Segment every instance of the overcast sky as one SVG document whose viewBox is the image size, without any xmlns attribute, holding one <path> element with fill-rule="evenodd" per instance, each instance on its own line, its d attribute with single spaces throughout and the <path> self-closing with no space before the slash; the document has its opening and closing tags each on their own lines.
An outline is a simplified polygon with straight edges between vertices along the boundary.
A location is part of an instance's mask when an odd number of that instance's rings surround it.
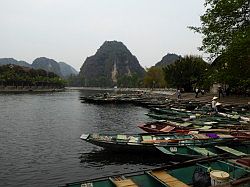
<svg viewBox="0 0 250 187">
<path fill-rule="evenodd" d="M 7 57 L 12 57 L 18 60 L 24 60 L 31 64 L 35 58 L 43 56 L 68 63 L 78 70 L 79 70 L 86 58 L 94 54 L 99 47 L 107 40 L 113 40 L 122 41 L 132 53 L 136 56 L 143 67 L 149 67 L 160 61 L 162 57 L 168 53 L 176 53 L 181 55 L 192 54 L 205 56 L 197 49 L 201 44 L 202 36 L 189 30 L 186 26 L 200 26 L 200 21 L 199 16 L 204 13 L 204 0 L 0 0 L 0 58 Z"/>
</svg>

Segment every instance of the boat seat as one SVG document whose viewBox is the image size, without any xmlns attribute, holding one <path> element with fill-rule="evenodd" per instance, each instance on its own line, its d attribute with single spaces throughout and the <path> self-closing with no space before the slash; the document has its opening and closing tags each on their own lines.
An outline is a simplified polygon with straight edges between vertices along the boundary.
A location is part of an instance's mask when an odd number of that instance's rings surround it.
<svg viewBox="0 0 250 187">
<path fill-rule="evenodd" d="M 125 135 L 119 135 L 118 133 L 117 138 L 117 139 L 122 140 L 127 140 L 127 136 Z"/>
<path fill-rule="evenodd" d="M 226 146 L 214 146 L 217 148 L 229 153 L 234 155 L 237 156 L 245 156 L 248 155 L 244 153 L 239 151 Z"/>
<path fill-rule="evenodd" d="M 203 148 L 196 146 L 187 146 L 188 148 L 202 155 L 209 156 L 216 156 L 217 154 L 210 151 L 205 148 Z"/>
<path fill-rule="evenodd" d="M 165 171 L 164 170 L 160 170 L 158 171 L 154 171 L 148 172 L 148 174 L 156 179 L 161 182 L 161 183 L 170 187 L 189 187 L 189 186 L 176 178 L 169 174 Z"/>
<path fill-rule="evenodd" d="M 207 130 L 212 128 L 212 126 L 205 126 L 207 125 L 204 126 L 198 129 L 201 130 Z"/>
<path fill-rule="evenodd" d="M 234 136 L 227 134 L 219 134 L 217 135 L 221 138 L 234 138 Z"/>
<path fill-rule="evenodd" d="M 142 140 L 141 143 L 152 143 L 156 140 L 153 140 L 152 136 L 146 135 L 147 136 L 142 136 Z"/>
<path fill-rule="evenodd" d="M 164 153 L 168 155 L 173 155 L 175 154 L 171 152 L 165 148 L 161 146 L 155 146 L 157 149 Z"/>
<path fill-rule="evenodd" d="M 203 134 L 193 134 L 193 136 L 197 139 L 209 139 L 209 137 Z"/>
<path fill-rule="evenodd" d="M 129 141 L 127 142 L 132 143 L 137 143 L 139 139 L 137 138 L 139 137 L 130 136 L 129 139 Z"/>
<path fill-rule="evenodd" d="M 163 128 L 159 131 L 164 132 L 169 132 L 175 129 L 175 127 L 171 126 L 167 126 Z"/>
<path fill-rule="evenodd" d="M 126 135 L 117 135 L 116 140 L 118 142 L 127 142 L 128 140 Z"/>
<path fill-rule="evenodd" d="M 142 140 L 145 141 L 149 141 L 153 140 L 152 137 L 153 136 L 142 136 Z"/>
<path fill-rule="evenodd" d="M 189 122 L 185 122 L 183 123 L 179 123 L 178 125 L 182 127 L 187 127 L 193 124 Z"/>
<path fill-rule="evenodd" d="M 124 177 L 112 177 L 114 178 L 109 178 L 112 183 L 117 187 L 137 187 L 139 186 L 130 179 L 128 179 Z"/>
</svg>

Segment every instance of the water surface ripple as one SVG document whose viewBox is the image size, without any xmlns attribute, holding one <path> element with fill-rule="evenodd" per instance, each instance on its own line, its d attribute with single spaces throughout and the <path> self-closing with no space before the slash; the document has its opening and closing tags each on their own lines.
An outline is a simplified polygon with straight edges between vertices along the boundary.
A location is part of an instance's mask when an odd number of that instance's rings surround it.
<svg viewBox="0 0 250 187">
<path fill-rule="evenodd" d="M 1 186 L 37 186 L 41 187 L 46 186 L 56 186 L 89 178 L 104 176 L 125 172 L 130 172 L 155 166 L 161 163 L 158 159 L 152 158 L 145 158 L 145 155 L 131 155 L 127 156 L 117 155 L 108 155 L 98 147 L 82 141 L 79 138 L 82 133 L 100 132 L 101 133 L 133 133 L 142 132 L 135 126 L 142 122 L 149 120 L 144 114 L 148 110 L 143 108 L 130 105 L 97 105 L 81 103 L 78 97 L 92 93 L 84 91 L 65 91 L 67 92 L 31 94 L 0 94 L 0 176 Z"/>
</svg>

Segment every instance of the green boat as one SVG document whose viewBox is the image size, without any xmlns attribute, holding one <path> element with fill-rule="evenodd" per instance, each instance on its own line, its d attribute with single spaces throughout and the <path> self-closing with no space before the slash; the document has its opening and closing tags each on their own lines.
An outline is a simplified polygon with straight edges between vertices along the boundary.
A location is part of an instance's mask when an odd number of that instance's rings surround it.
<svg viewBox="0 0 250 187">
<path fill-rule="evenodd" d="M 159 153 L 159 152 L 175 158 L 187 159 L 205 156 L 212 156 L 226 153 L 228 154 L 237 153 L 241 156 L 245 156 L 249 152 L 241 152 L 249 149 L 250 141 L 243 141 L 234 137 L 230 135 L 224 134 L 207 133 L 201 134 L 192 134 L 172 133 L 156 134 L 158 133 L 151 134 L 145 133 L 143 134 L 89 134 L 83 134 L 80 138 L 85 141 L 104 148 L 108 151 L 117 152 L 131 152 L 135 153 L 138 152 Z"/>
<path fill-rule="evenodd" d="M 221 155 L 226 154 L 233 155 L 241 157 L 246 156 L 250 154 L 250 145 L 249 141 L 248 143 L 244 143 L 227 145 L 213 145 L 215 146 L 208 145 L 204 146 L 196 145 L 187 145 L 167 146 L 157 146 L 158 149 L 167 155 L 168 155 L 175 157 L 179 156 L 178 157 L 197 158 L 202 156 L 205 157 Z"/>
<path fill-rule="evenodd" d="M 215 116 L 214 115 L 210 116 L 206 115 L 201 117 L 202 116 L 191 115 L 187 117 L 179 116 L 175 116 L 164 114 L 158 115 L 160 114 L 150 113 L 146 113 L 146 115 L 152 118 L 159 120 L 164 120 L 180 123 L 189 123 L 193 125 L 202 126 L 208 126 L 206 125 L 217 127 L 215 128 L 221 127 L 225 128 L 229 128 L 233 129 L 234 128 L 238 129 L 239 127 L 242 129 L 249 129 L 249 124 L 243 124 L 239 121 L 235 120 L 232 120 L 227 118 Z"/>
<path fill-rule="evenodd" d="M 247 187 L 250 183 L 250 158 L 231 158 L 211 157 L 209 158 L 197 159 L 180 163 L 167 165 L 167 166 L 151 170 L 147 170 L 138 172 L 121 174 L 114 176 L 110 176 L 82 181 L 81 182 L 69 183 L 64 186 L 71 187 L 167 187 L 179 187 L 200 186 L 204 187 L 221 185 L 225 187 L 226 186 L 243 186 Z"/>
</svg>

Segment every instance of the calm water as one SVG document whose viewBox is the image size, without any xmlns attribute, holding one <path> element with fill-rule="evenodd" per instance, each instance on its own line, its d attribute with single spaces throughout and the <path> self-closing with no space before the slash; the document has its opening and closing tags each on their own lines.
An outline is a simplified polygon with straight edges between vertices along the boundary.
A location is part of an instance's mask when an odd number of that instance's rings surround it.
<svg viewBox="0 0 250 187">
<path fill-rule="evenodd" d="M 0 94 L 0 176 L 1 186 L 56 186 L 71 182 L 79 181 L 98 176 L 105 176 L 119 173 L 130 172 L 153 167 L 162 163 L 162 161 L 145 155 L 109 155 L 97 147 L 86 142 L 81 141 L 79 138 L 82 133 L 100 132 L 101 133 L 133 133 L 142 132 L 136 126 L 141 122 L 149 120 L 144 114 L 148 110 L 143 108 L 130 105 L 93 105 L 80 102 L 79 97 L 91 93 L 84 91 L 65 91 L 67 92 L 32 94 Z"/>
</svg>

